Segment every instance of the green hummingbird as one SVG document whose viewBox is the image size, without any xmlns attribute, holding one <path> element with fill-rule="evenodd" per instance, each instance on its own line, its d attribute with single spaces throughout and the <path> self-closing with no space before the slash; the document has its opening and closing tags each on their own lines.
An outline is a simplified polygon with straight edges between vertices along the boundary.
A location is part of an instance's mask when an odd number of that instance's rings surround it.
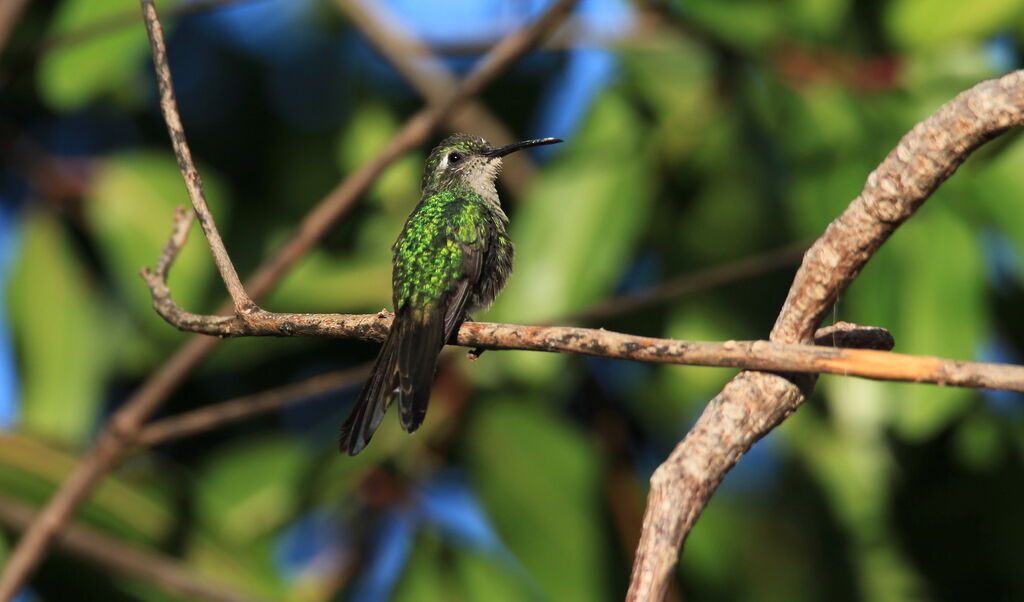
<svg viewBox="0 0 1024 602">
<path fill-rule="evenodd" d="M 490 305 L 506 282 L 512 270 L 513 244 L 507 233 L 508 219 L 500 204 L 495 182 L 504 156 L 523 148 L 562 142 L 554 137 L 528 140 L 496 148 L 477 136 L 456 133 L 443 141 L 429 153 L 424 169 L 421 197 L 393 246 L 393 288 L 394 320 L 371 373 L 341 431 L 339 449 L 354 456 L 366 446 L 392 400 L 398 398 L 400 425 L 408 432 L 414 432 L 424 420 L 439 353 L 473 311 Z"/>
</svg>

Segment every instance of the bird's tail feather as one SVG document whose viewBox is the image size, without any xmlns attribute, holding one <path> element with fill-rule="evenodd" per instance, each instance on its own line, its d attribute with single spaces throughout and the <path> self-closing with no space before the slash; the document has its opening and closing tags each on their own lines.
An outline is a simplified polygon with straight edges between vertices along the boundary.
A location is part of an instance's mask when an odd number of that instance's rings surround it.
<svg viewBox="0 0 1024 602">
<path fill-rule="evenodd" d="M 396 329 L 392 328 L 380 351 L 371 373 L 347 419 L 342 426 L 339 441 L 340 450 L 353 456 L 359 453 L 367 444 L 380 423 L 390 402 L 396 393 L 398 382 L 397 368 L 398 352 Z"/>
<path fill-rule="evenodd" d="M 402 332 L 398 342 L 399 400 L 399 415 L 402 428 L 412 434 L 423 422 L 430 397 L 439 354 L 444 345 L 443 316 L 439 311 L 422 319 L 411 317 L 402 321 Z"/>
</svg>

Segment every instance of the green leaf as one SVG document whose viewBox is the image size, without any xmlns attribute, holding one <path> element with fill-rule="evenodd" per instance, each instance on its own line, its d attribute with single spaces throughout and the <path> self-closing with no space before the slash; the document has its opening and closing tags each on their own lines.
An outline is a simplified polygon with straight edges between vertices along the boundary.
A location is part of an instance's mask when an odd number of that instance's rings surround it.
<svg viewBox="0 0 1024 602">
<path fill-rule="evenodd" d="M 673 4 L 686 20 L 690 20 L 731 44 L 750 50 L 757 50 L 769 44 L 784 33 L 784 25 L 788 16 L 782 3 L 765 0 L 733 0 L 725 2 L 717 0 L 676 0 Z"/>
<path fill-rule="evenodd" d="M 602 577 L 609 571 L 609 546 L 604 534 L 600 471 L 596 451 L 584 436 L 547 412 L 525 404 L 519 399 L 480 400 L 467 428 L 467 459 L 475 485 L 501 537 L 549 599 L 566 602 L 607 600 L 612 598 Z"/>
<path fill-rule="evenodd" d="M 517 566 L 512 566 L 510 562 L 501 562 L 495 557 L 461 550 L 456 557 L 455 571 L 467 594 L 465 600 L 486 600 L 490 602 L 513 602 L 539 599 L 539 593 L 526 580 Z"/>
<path fill-rule="evenodd" d="M 218 581 L 235 587 L 239 592 L 250 593 L 259 599 L 309 601 L 326 599 L 325 597 L 297 594 L 294 588 L 291 592 L 277 569 L 275 554 L 278 541 L 275 533 L 241 545 L 218 541 L 201 528 L 193 526 L 185 553 L 189 565 L 193 567 L 201 574 L 208 575 Z"/>
<path fill-rule="evenodd" d="M 21 409 L 21 428 L 38 436 L 72 446 L 84 443 L 94 426 L 110 364 L 108 325 L 101 300 L 77 258 L 64 228 L 52 215 L 37 212 L 26 215 L 23 225 L 21 248 L 9 289 L 14 335 L 20 355 L 22 402 Z"/>
<path fill-rule="evenodd" d="M 239 545 L 249 542 L 278 528 L 294 515 L 301 496 L 298 486 L 302 475 L 309 462 L 309 456 L 295 441 L 281 437 L 243 439 L 227 444 L 215 453 L 201 470 L 198 478 L 197 501 L 197 513 L 203 524 L 224 541 Z"/>
<path fill-rule="evenodd" d="M 511 210 L 511 236 L 515 243 L 514 270 L 509 282 L 491 310 L 473 318 L 503 322 L 539 323 L 587 306 L 609 294 L 619 279 L 648 220 L 654 195 L 652 186 L 651 151 L 640 119 L 621 97 L 610 92 L 597 101 L 582 130 L 560 158 L 540 172 L 522 202 Z M 488 365 L 492 370 L 473 370 L 482 377 L 495 369 L 531 379 L 552 379 L 565 359 L 533 353 L 507 353 L 500 366 Z"/>
<path fill-rule="evenodd" d="M 133 478 L 105 476 L 76 515 L 76 519 L 111 535 L 159 551 L 174 530 L 181 526 L 182 517 L 175 512 L 168 496 L 162 493 L 168 480 L 166 463 L 156 466 L 143 459 L 134 461 L 131 471 Z M 42 506 L 78 465 L 79 459 L 27 437 L 3 433 L 0 437 L 0 491 L 37 507 Z M 269 560 L 271 556 L 268 546 L 249 546 L 242 555 L 236 550 L 227 550 L 198 529 L 188 531 L 187 556 L 191 565 L 199 568 L 201 572 L 221 581 L 234 584 L 241 591 L 258 590 L 272 595 L 269 599 L 283 599 L 281 586 Z M 143 596 L 143 590 L 135 591 L 136 581 L 118 578 L 119 585 L 134 592 L 132 599 L 151 599 Z"/>
<path fill-rule="evenodd" d="M 9 544 L 8 539 L 5 532 L 0 532 L 0 564 L 6 565 L 7 557 L 9 553 Z"/>
<path fill-rule="evenodd" d="M 791 94 L 793 107 L 788 108 L 786 118 L 773 132 L 784 143 L 793 163 L 793 174 L 786 179 L 789 189 L 784 197 L 789 209 L 787 215 L 803 237 L 817 237 L 831 221 L 841 214 L 862 189 L 866 178 L 883 154 L 875 155 L 870 146 L 876 141 L 869 132 L 876 137 L 883 127 L 868 118 L 861 99 L 852 97 L 843 87 L 827 83 L 803 87 L 799 94 Z M 771 116 L 766 110 L 762 120 L 770 120 Z M 891 142 L 895 143 L 899 137 L 893 134 Z"/>
<path fill-rule="evenodd" d="M 687 156 L 703 144 L 707 135 L 717 124 L 716 119 L 722 111 L 722 104 L 716 90 L 714 55 L 704 46 L 686 37 L 661 33 L 639 50 L 624 50 L 622 54 L 629 82 L 653 111 L 660 127 L 652 133 L 653 139 L 648 143 L 657 145 L 659 160 L 669 165 L 679 164 L 687 160 Z"/>
<path fill-rule="evenodd" d="M 983 260 L 971 227 L 964 219 L 943 205 L 946 199 L 936 197 L 903 226 L 870 262 L 839 304 L 835 319 L 888 327 L 893 332 L 898 352 L 969 360 L 973 358 L 986 331 Z M 903 436 L 913 439 L 928 437 L 962 412 L 975 393 L 967 389 L 887 382 L 884 386 L 896 428 Z"/>
<path fill-rule="evenodd" d="M 532 590 L 516 567 L 490 556 L 446 544 L 430 534 L 424 534 L 417 538 L 415 546 L 392 599 L 396 602 L 444 602 L 452 600 L 499 602 L 514 602 L 540 599 L 538 592 Z"/>
<path fill-rule="evenodd" d="M 788 0 L 788 14 L 791 20 L 790 25 L 802 33 L 826 42 L 835 43 L 830 37 L 842 34 L 844 29 L 849 24 L 851 0 Z"/>
<path fill-rule="evenodd" d="M 969 181 L 970 189 L 968 196 L 974 201 L 990 227 L 996 229 L 1013 243 L 1019 257 L 1024 259 L 1024 203 L 1019 201 L 1024 198 L 1024 170 L 1020 169 L 1024 161 L 1024 138 L 1019 137 L 1000 152 L 990 163 L 972 175 Z M 1024 261 L 1017 261 L 1017 281 L 1024 283 Z"/>
<path fill-rule="evenodd" d="M 734 368 L 712 369 L 704 367 L 663 365 L 656 367 L 656 386 L 654 394 L 640 394 L 636 396 L 632 410 L 651 432 L 666 436 L 665 444 L 670 445 L 677 441 L 687 422 L 698 409 L 702 407 L 738 372 Z M 728 310 L 720 305 L 692 300 L 681 301 L 671 310 L 664 334 L 666 338 L 713 341 L 739 338 L 735 332 L 729 332 L 727 326 L 736 323 Z"/>
<path fill-rule="evenodd" d="M 161 542 L 170 531 L 175 520 L 168 503 L 154 488 L 133 484 L 119 478 L 106 476 L 85 504 L 79 515 L 81 519 L 134 541 L 144 542 L 152 545 Z M 46 445 L 35 439 L 12 434 L 0 435 L 0 490 L 32 504 L 42 505 L 78 465 L 78 459 L 64 452 Z"/>
<path fill-rule="evenodd" d="M 349 119 L 349 126 L 338 139 L 337 149 L 338 163 L 344 173 L 351 173 L 372 160 L 385 148 L 400 126 L 393 112 L 383 104 L 366 103 L 357 107 Z M 418 153 L 406 153 L 384 170 L 371 186 L 366 196 L 376 204 L 382 205 L 391 212 L 401 213 L 403 218 L 411 206 L 418 201 L 420 194 L 420 183 L 424 158 Z"/>
<path fill-rule="evenodd" d="M 931 48 L 958 38 L 983 37 L 1005 28 L 1008 22 L 1018 17 L 1024 10 L 1024 4 L 1018 0 L 979 0 L 971 2 L 963 2 L 956 0 L 895 0 L 885 4 L 885 26 L 891 38 L 902 46 L 910 48 Z"/>
<path fill-rule="evenodd" d="M 787 441 L 795 447 L 812 477 L 818 481 L 834 516 L 845 533 L 856 576 L 856 582 L 865 599 L 893 602 L 910 599 L 927 600 L 925 581 L 902 548 L 890 515 L 894 463 L 887 448 L 876 410 L 879 406 L 877 395 L 886 384 L 867 381 L 850 381 L 850 383 L 839 382 L 832 388 L 846 394 L 829 405 L 846 416 L 839 416 L 832 430 L 808 413 L 799 412 L 800 420 L 786 422 L 799 428 L 800 433 L 788 432 Z M 863 413 L 856 405 L 865 397 L 871 398 L 868 411 Z"/>
<path fill-rule="evenodd" d="M 900 286 L 901 327 L 894 334 L 900 352 L 968 360 L 973 358 L 986 331 L 984 267 L 979 244 L 965 220 L 940 205 L 933 205 L 908 222 L 892 240 L 906 262 Z M 898 385 L 901 390 L 895 424 L 902 435 L 911 438 L 927 437 L 960 415 L 977 393 L 970 389 L 913 385 Z"/>
<path fill-rule="evenodd" d="M 393 602 L 427 602 L 465 599 L 454 590 L 454 584 L 449 573 L 447 559 L 442 556 L 447 551 L 438 539 L 431 537 L 419 537 L 393 596 Z"/>
<path fill-rule="evenodd" d="M 191 206 L 177 163 L 171 154 L 160 152 L 136 152 L 110 156 L 101 161 L 98 167 L 94 184 L 86 200 L 86 218 L 95 235 L 104 260 L 109 265 L 121 293 L 129 298 L 133 308 L 146 315 L 153 315 L 149 291 L 139 276 L 142 267 L 154 265 L 170 235 L 174 210 L 179 206 Z M 200 226 L 196 222 L 191 229 L 188 242 L 178 256 L 171 270 L 169 281 L 175 300 L 185 308 L 195 309 L 204 296 L 215 266 Z M 206 198 L 222 235 L 226 236 L 225 224 L 231 223 L 222 186 L 210 169 L 203 167 L 201 171 Z"/>
<path fill-rule="evenodd" d="M 155 313 L 148 288 L 139 276 L 142 266 L 154 266 L 170 234 L 174 207 L 191 205 L 176 162 L 171 154 L 156 152 L 139 152 L 115 155 L 99 161 L 94 183 L 85 201 L 85 216 L 101 254 L 121 297 L 127 301 L 135 323 L 145 327 L 145 334 L 133 333 L 137 338 L 121 348 L 120 360 L 135 371 L 145 370 L 162 356 L 162 348 L 156 346 L 153 338 L 175 344 L 184 336 Z M 210 252 L 197 222 L 191 229 L 189 239 L 172 268 L 168 280 L 174 300 L 189 311 L 201 311 L 200 301 L 204 299 L 215 269 Z M 222 187 L 209 169 L 201 168 L 208 203 L 220 228 L 228 222 Z"/>
<path fill-rule="evenodd" d="M 601 298 L 615 285 L 647 220 L 653 198 L 648 150 L 639 118 L 622 98 L 613 94 L 606 94 L 596 104 L 586 124 L 562 157 L 539 174 L 528 194 L 515 209 L 510 233 L 516 244 L 515 271 L 507 287 L 488 316 L 499 321 L 541 321 L 580 308 Z"/>
<path fill-rule="evenodd" d="M 993 470 L 1005 457 L 1006 447 L 1000 427 L 994 416 L 979 412 L 971 415 L 959 424 L 955 434 L 954 441 L 955 451 L 965 466 L 977 471 Z"/>
<path fill-rule="evenodd" d="M 63 111 L 77 110 L 104 93 L 124 94 L 132 89 L 132 84 L 138 85 L 138 78 L 133 77 L 143 65 L 147 47 L 147 37 L 140 16 L 138 24 L 130 27 L 121 27 L 57 49 L 45 55 L 40 64 L 37 83 L 42 97 L 53 108 Z M 111 17 L 123 14 L 133 6 L 121 0 L 65 0 L 60 3 L 47 34 L 52 37 L 82 29 Z"/>
<path fill-rule="evenodd" d="M 820 235 L 829 224 L 840 215 L 862 190 L 866 175 L 874 168 L 866 162 L 855 158 L 843 161 L 839 161 L 827 170 L 811 170 L 795 174 L 790 183 L 790 189 L 786 197 L 788 207 L 787 216 L 793 223 L 793 227 L 803 237 L 812 238 Z"/>
<path fill-rule="evenodd" d="M 384 307 L 390 307 L 391 289 L 391 270 L 390 261 L 382 260 L 370 261 L 357 257 L 336 258 L 324 251 L 313 251 L 300 260 L 271 295 L 265 306 L 291 312 L 374 312 Z M 390 244 L 378 239 L 378 246 L 388 250 Z"/>
</svg>

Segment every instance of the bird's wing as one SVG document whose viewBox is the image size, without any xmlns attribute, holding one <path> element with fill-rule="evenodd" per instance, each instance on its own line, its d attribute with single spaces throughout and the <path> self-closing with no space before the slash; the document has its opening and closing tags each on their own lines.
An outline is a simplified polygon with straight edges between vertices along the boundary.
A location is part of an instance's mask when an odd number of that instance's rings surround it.
<svg viewBox="0 0 1024 602">
<path fill-rule="evenodd" d="M 442 293 L 434 309 L 411 326 L 402 337 L 398 359 L 401 387 L 399 402 L 401 424 L 409 433 L 419 427 L 425 415 L 435 372 L 437 355 L 466 318 L 466 312 L 482 275 L 487 239 L 486 225 L 482 220 L 484 211 L 478 202 L 452 203 L 451 213 L 446 216 L 442 233 L 444 244 L 450 251 L 450 273 L 457 273 Z M 431 352 L 429 361 L 424 361 Z"/>
<path fill-rule="evenodd" d="M 485 251 L 478 246 L 462 243 L 461 276 L 455 282 L 445 301 L 442 305 L 444 312 L 443 330 L 445 342 L 449 342 L 467 316 L 469 302 L 473 295 L 475 288 L 480 283 L 484 263 Z"/>
</svg>

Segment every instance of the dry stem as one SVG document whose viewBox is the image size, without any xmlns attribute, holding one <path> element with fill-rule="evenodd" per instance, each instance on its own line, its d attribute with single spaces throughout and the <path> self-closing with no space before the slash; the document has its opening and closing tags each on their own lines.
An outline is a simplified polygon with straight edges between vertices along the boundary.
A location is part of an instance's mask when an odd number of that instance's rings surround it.
<svg viewBox="0 0 1024 602">
<path fill-rule="evenodd" d="M 808 251 L 773 330 L 770 340 L 780 343 L 807 343 L 817 325 L 879 247 L 979 145 L 1024 122 L 1024 72 L 1015 72 L 1001 78 L 980 83 L 949 102 L 908 133 L 868 178 L 862 193 L 828 228 Z M 663 600 L 687 534 L 727 471 L 758 440 L 799 407 L 816 382 L 812 376 L 786 378 L 775 374 L 743 372 L 728 383 L 720 394 L 711 400 L 693 428 L 652 476 L 642 536 L 636 554 L 627 600 L 651 602 Z"/>
</svg>

